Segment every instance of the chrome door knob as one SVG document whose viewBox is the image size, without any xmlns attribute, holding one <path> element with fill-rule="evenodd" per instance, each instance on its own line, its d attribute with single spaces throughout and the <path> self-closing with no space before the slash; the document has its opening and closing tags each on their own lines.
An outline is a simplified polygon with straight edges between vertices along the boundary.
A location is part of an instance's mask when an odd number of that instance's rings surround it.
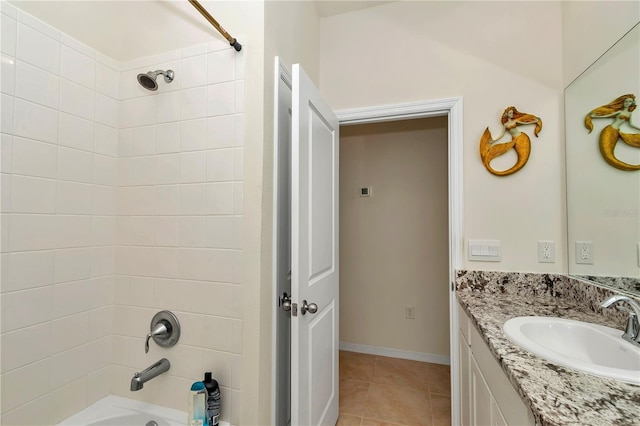
<svg viewBox="0 0 640 426">
<path fill-rule="evenodd" d="M 287 294 L 288 293 L 284 292 L 280 299 L 280 305 L 284 311 L 290 311 L 292 307 L 291 299 L 290 298 Z"/>
<path fill-rule="evenodd" d="M 303 300 L 303 303 L 300 310 L 302 315 L 305 315 L 306 312 L 309 312 L 310 314 L 314 314 L 317 312 L 318 308 L 316 304 L 312 303 L 308 304 L 306 300 Z"/>
</svg>

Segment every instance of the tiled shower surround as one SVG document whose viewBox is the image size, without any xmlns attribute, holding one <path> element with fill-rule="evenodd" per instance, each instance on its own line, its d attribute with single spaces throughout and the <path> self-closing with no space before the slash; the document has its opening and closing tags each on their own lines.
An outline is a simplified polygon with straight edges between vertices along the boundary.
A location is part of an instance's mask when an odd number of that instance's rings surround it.
<svg viewBox="0 0 640 426">
<path fill-rule="evenodd" d="M 2 424 L 54 424 L 110 393 L 186 410 L 189 385 L 210 370 L 222 385 L 223 419 L 237 423 L 240 374 L 242 319 L 239 303 L 241 286 L 243 167 L 243 57 L 221 40 L 120 64 L 1 1 L 2 12 L 1 209 L 2 241 L 1 396 Z M 160 309 L 174 310 L 183 327 L 178 345 L 166 350 L 152 343 L 148 354 L 144 354 L 144 340 L 152 316 Z M 136 392 L 129 392 L 131 376 L 164 356 L 171 361 L 171 369 Z M 174 69 L 176 79 L 169 84 L 158 78 L 159 90 L 153 93 L 138 86 L 136 74 L 158 69 Z"/>
</svg>

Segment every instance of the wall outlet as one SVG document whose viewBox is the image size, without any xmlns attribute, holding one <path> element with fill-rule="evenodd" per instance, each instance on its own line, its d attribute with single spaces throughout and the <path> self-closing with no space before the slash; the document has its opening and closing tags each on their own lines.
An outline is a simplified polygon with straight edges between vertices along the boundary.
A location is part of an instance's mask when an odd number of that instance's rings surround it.
<svg viewBox="0 0 640 426">
<path fill-rule="evenodd" d="M 594 264 L 594 252 L 593 243 L 590 241 L 575 241 L 575 262 L 578 264 Z"/>
<path fill-rule="evenodd" d="M 538 241 L 538 263 L 555 263 L 555 241 Z"/>
<path fill-rule="evenodd" d="M 415 306 L 411 306 L 407 305 L 406 307 L 405 305 L 405 318 L 408 319 L 415 319 Z"/>
</svg>

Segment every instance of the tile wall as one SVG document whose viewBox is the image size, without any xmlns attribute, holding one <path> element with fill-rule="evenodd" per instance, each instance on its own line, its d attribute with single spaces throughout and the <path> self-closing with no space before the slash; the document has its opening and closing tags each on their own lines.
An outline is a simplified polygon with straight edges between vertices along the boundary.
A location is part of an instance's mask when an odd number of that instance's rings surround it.
<svg viewBox="0 0 640 426">
<path fill-rule="evenodd" d="M 2 424 L 54 424 L 111 392 L 185 410 L 189 386 L 205 371 L 213 371 L 222 386 L 224 419 L 236 422 L 239 390 L 242 319 L 240 308 L 240 262 L 242 237 L 243 73 L 242 57 L 220 41 L 121 64 L 97 52 L 2 1 L 1 10 L 1 217 L 1 356 L 0 363 Z M 173 309 L 183 326 L 179 345 L 168 350 L 154 345 L 146 356 L 143 345 L 152 315 L 160 309 Z M 130 376 L 164 356 L 172 362 L 171 370 L 135 393 L 129 391 Z M 159 78 L 159 91 L 149 92 L 137 86 L 136 73 L 170 67 L 177 75 L 170 85 Z"/>
</svg>

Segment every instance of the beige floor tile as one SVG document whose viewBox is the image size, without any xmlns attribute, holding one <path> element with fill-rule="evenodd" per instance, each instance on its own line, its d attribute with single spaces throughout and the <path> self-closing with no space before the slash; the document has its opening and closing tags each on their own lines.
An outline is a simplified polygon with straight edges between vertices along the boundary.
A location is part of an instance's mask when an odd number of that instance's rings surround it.
<svg viewBox="0 0 640 426">
<path fill-rule="evenodd" d="M 451 426 L 451 398 L 447 396 L 435 394 L 430 395 L 433 424 L 433 426 Z"/>
<path fill-rule="evenodd" d="M 399 387 L 405 387 L 423 390 L 428 390 L 426 363 L 422 362 L 393 358 L 377 356 L 372 381 L 375 383 L 389 385 Z"/>
<path fill-rule="evenodd" d="M 431 409 L 428 392 L 420 390 L 405 388 L 399 388 L 391 386 L 372 384 L 369 391 L 364 417 L 370 419 L 405 425 L 419 426 L 431 426 L 432 422 Z"/>
<path fill-rule="evenodd" d="M 361 425 L 364 426 L 411 426 L 409 425 L 401 425 L 397 423 L 392 423 L 371 419 L 363 418 L 362 421 Z"/>
<path fill-rule="evenodd" d="M 430 393 L 450 396 L 451 392 L 450 375 L 450 366 L 445 365 L 426 363 L 428 387 Z"/>
<path fill-rule="evenodd" d="M 375 364 L 375 356 L 344 351 L 340 351 L 339 356 L 339 372 L 341 380 L 356 380 L 370 382 L 372 378 Z"/>
<path fill-rule="evenodd" d="M 364 414 L 370 383 L 351 380 L 340 380 L 339 399 L 339 412 L 360 417 Z"/>
<path fill-rule="evenodd" d="M 361 417 L 357 416 L 354 416 L 347 414 L 340 413 L 336 426 L 357 426 L 361 425 Z"/>
</svg>

